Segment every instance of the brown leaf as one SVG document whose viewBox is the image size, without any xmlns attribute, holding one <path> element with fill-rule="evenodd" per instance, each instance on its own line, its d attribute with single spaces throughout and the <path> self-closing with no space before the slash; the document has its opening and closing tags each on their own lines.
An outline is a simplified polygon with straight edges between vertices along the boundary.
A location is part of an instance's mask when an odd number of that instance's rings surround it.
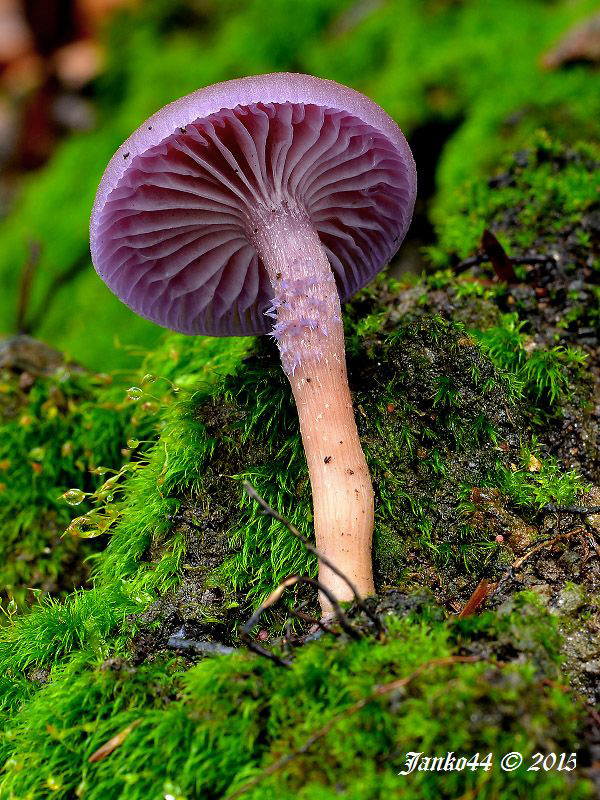
<svg viewBox="0 0 600 800">
<path fill-rule="evenodd" d="M 118 733 L 110 739 L 93 753 L 88 759 L 89 762 L 94 763 L 104 759 L 112 753 L 116 748 L 122 744 L 134 728 L 139 724 L 140 720 L 136 720 L 122 731 Z"/>
<path fill-rule="evenodd" d="M 459 618 L 461 618 L 469 616 L 476 612 L 486 599 L 490 589 L 490 582 L 486 579 L 482 579 L 474 591 L 471 596 L 458 615 Z"/>
<path fill-rule="evenodd" d="M 548 69 L 555 69 L 570 63 L 585 62 L 600 63 L 600 13 L 596 13 L 570 28 L 554 48 L 545 53 L 541 60 L 542 66 Z"/>
<path fill-rule="evenodd" d="M 518 282 L 512 261 L 494 234 L 490 230 L 485 229 L 482 235 L 481 244 L 482 249 L 492 265 L 498 279 L 509 284 L 514 284 Z"/>
</svg>

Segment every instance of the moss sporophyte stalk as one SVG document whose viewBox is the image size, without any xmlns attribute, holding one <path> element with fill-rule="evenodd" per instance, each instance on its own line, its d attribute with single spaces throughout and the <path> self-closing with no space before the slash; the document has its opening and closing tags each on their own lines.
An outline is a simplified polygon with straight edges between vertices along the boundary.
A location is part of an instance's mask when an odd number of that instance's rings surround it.
<svg viewBox="0 0 600 800">
<path fill-rule="evenodd" d="M 340 302 L 368 283 L 398 250 L 410 222 L 416 191 L 415 162 L 397 124 L 367 97 L 335 83 L 299 74 L 272 74 L 231 81 L 202 89 L 164 108 L 144 123 L 115 154 L 99 187 L 91 221 L 91 249 L 96 270 L 114 292 L 138 313 L 176 331 L 214 335 L 270 334 L 275 338 L 296 402 L 313 495 L 315 537 L 319 548 L 365 596 L 374 592 L 371 549 L 374 517 L 373 489 L 357 431 L 347 377 Z M 352 590 L 324 564 L 319 565 L 319 581 L 340 600 L 351 600 Z M 329 601 L 321 595 L 322 611 L 331 611 Z"/>
</svg>

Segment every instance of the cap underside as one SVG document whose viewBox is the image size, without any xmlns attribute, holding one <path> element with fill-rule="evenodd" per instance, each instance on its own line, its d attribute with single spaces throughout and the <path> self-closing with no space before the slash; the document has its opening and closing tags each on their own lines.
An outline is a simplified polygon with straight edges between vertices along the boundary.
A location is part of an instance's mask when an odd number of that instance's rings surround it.
<svg viewBox="0 0 600 800">
<path fill-rule="evenodd" d="M 256 103 L 223 110 L 189 123 L 138 155 L 121 154 L 130 161 L 103 206 L 95 211 L 92 229 L 92 250 L 96 269 L 108 286 L 135 312 L 165 327 L 186 333 L 216 335 L 265 334 L 273 323 L 264 313 L 273 295 L 269 280 L 251 242 L 249 227 L 260 214 L 287 206 L 306 210 L 320 237 L 334 273 L 342 300 L 347 299 L 372 279 L 397 251 L 409 225 L 414 201 L 414 166 L 383 133 L 344 110 L 294 102 L 268 104 Z"/>
</svg>

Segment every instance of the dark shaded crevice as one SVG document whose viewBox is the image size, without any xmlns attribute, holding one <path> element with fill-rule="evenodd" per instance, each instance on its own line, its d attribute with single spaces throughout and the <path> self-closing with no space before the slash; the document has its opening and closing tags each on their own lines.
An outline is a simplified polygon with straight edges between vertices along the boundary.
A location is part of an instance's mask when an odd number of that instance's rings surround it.
<svg viewBox="0 0 600 800">
<path fill-rule="evenodd" d="M 437 116 L 431 118 L 413 131 L 409 138 L 409 143 L 416 163 L 418 178 L 418 194 L 414 217 L 411 229 L 411 236 L 419 239 L 425 244 L 430 244 L 434 238 L 433 228 L 429 219 L 428 213 L 429 203 L 436 190 L 436 175 L 439 162 L 445 146 L 448 141 L 464 121 L 464 117 L 456 117 L 448 119 Z"/>
<path fill-rule="evenodd" d="M 421 249 L 435 241 L 434 229 L 429 217 L 429 207 L 436 190 L 436 175 L 439 162 L 446 144 L 465 119 L 461 115 L 450 119 L 435 116 L 414 130 L 408 138 L 416 164 L 418 179 L 417 197 L 412 222 L 401 250 L 391 266 L 390 273 L 396 277 L 405 272 L 420 274 L 427 266 L 421 254 Z"/>
</svg>

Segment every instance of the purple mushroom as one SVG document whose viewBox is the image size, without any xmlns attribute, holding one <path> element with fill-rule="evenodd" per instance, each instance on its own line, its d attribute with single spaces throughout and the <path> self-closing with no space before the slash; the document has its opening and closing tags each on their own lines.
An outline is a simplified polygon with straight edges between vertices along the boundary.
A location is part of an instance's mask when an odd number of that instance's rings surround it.
<svg viewBox="0 0 600 800">
<path fill-rule="evenodd" d="M 276 341 L 296 402 L 312 488 L 316 542 L 320 551 L 352 580 L 362 597 L 374 592 L 371 552 L 374 515 L 373 488 L 357 431 L 347 377 L 340 304 L 369 282 L 397 251 L 410 224 L 416 191 L 416 171 L 410 150 L 399 127 L 379 106 L 358 92 L 331 81 L 300 74 L 269 74 L 224 82 L 197 91 L 161 109 L 136 130 L 111 159 L 100 184 L 91 216 L 91 253 L 96 270 L 113 292 L 136 313 L 174 331 L 215 336 L 270 334 Z M 346 583 L 321 563 L 318 578 L 340 601 L 353 597 Z M 330 610 L 327 599 L 319 597 L 324 613 Z"/>
</svg>

